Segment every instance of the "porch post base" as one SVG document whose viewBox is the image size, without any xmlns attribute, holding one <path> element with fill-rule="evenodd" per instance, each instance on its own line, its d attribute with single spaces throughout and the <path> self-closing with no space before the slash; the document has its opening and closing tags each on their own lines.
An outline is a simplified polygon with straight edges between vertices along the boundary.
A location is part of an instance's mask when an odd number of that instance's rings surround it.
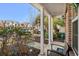
<svg viewBox="0 0 79 59">
<path fill-rule="evenodd" d="M 45 56 L 45 53 L 41 53 L 37 56 Z"/>
</svg>

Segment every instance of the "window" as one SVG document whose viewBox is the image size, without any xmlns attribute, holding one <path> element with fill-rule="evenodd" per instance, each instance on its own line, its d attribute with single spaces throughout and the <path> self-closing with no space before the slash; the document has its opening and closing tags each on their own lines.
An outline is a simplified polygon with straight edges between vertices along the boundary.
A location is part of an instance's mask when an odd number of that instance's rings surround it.
<svg viewBox="0 0 79 59">
<path fill-rule="evenodd" d="M 78 21 L 77 19 L 74 23 L 73 21 L 73 47 L 76 53 L 78 54 Z"/>
</svg>

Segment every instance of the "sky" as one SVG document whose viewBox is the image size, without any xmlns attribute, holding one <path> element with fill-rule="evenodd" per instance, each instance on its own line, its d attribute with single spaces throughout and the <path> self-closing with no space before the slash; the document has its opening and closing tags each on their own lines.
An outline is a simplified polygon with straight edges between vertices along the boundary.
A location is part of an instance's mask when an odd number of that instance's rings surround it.
<svg viewBox="0 0 79 59">
<path fill-rule="evenodd" d="M 31 4 L 25 3 L 0 3 L 0 20 L 10 20 L 18 22 L 24 22 L 33 23 L 35 19 L 36 16 L 39 15 L 40 12 L 37 10 L 39 9 L 37 9 L 33 6 Z"/>
</svg>

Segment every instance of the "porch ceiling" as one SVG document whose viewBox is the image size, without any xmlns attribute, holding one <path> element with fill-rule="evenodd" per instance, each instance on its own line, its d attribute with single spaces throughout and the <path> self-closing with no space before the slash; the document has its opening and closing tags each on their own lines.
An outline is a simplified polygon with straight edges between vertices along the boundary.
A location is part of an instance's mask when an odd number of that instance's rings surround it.
<svg viewBox="0 0 79 59">
<path fill-rule="evenodd" d="M 51 16 L 56 16 L 63 15 L 65 13 L 66 5 L 65 3 L 41 3 L 40 5 L 44 7 L 46 10 L 47 12 L 48 10 L 49 14 L 53 15 Z"/>
</svg>

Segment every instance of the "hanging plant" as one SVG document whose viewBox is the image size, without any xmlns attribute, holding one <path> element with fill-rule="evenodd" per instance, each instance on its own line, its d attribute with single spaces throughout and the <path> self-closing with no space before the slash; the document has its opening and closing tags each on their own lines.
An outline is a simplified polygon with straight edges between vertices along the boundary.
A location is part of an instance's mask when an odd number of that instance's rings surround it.
<svg viewBox="0 0 79 59">
<path fill-rule="evenodd" d="M 79 3 L 72 3 L 72 5 L 76 12 L 78 11 L 78 9 Z"/>
</svg>

